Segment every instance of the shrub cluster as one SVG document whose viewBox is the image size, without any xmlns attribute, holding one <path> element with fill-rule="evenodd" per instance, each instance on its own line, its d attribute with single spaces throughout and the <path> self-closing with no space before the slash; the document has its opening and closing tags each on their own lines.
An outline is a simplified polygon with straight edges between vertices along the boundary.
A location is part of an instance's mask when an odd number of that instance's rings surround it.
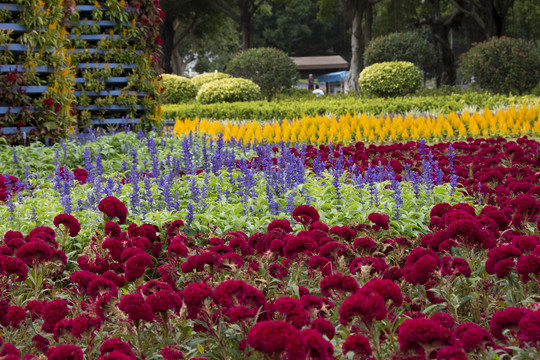
<svg viewBox="0 0 540 360">
<path fill-rule="evenodd" d="M 262 93 L 266 98 L 271 99 L 279 89 L 285 88 L 289 88 L 297 82 L 298 74 L 296 64 L 283 51 L 273 48 L 258 48 L 248 50 L 240 53 L 227 64 L 226 72 L 236 77 L 240 77 L 250 79 L 260 87 Z"/>
<path fill-rule="evenodd" d="M 207 104 L 225 102 L 233 102 L 250 101 L 259 99 L 261 94 L 260 87 L 250 80 L 239 78 L 225 78 L 220 80 L 216 80 L 205 84 L 200 88 L 196 98 L 201 104 Z"/>
<path fill-rule="evenodd" d="M 197 88 L 198 89 L 203 85 L 209 82 L 226 78 L 230 78 L 230 75 L 224 73 L 218 72 L 209 72 L 211 73 L 206 73 L 197 75 L 192 78 L 191 79 L 192 82 Z"/>
<path fill-rule="evenodd" d="M 368 94 L 378 96 L 385 97 L 402 96 L 409 93 L 413 93 L 421 87 L 422 77 L 420 70 L 411 62 L 395 61 L 397 62 L 389 62 L 377 63 L 365 68 L 361 73 L 359 79 L 359 84 L 362 91 Z"/>
<path fill-rule="evenodd" d="M 372 40 L 366 48 L 364 52 L 364 65 L 369 65 L 382 62 L 395 61 L 407 61 L 412 63 L 424 70 L 430 70 L 435 64 L 436 60 L 435 51 L 433 45 L 422 38 L 417 32 L 411 31 L 410 32 L 396 33 L 378 37 Z"/>
<path fill-rule="evenodd" d="M 164 88 L 162 93 L 164 98 L 168 103 L 173 104 L 179 103 L 186 102 L 195 98 L 197 94 L 197 87 L 193 84 L 191 80 L 185 77 L 180 76 L 172 74 L 162 74 L 161 84 Z"/>
<path fill-rule="evenodd" d="M 534 42 L 529 42 L 522 39 L 515 39 L 507 37 L 493 38 L 485 42 L 478 44 L 461 56 L 461 62 L 460 67 L 464 75 L 469 78 L 474 77 L 475 82 L 481 87 L 497 93 L 514 93 L 521 94 L 532 90 L 540 82 L 540 53 L 538 48 Z"/>
</svg>

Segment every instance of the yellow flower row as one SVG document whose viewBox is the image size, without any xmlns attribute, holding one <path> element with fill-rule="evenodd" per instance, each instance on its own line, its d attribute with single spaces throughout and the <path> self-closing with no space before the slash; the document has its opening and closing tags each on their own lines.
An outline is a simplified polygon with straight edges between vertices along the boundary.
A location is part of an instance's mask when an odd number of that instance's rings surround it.
<svg viewBox="0 0 540 360">
<path fill-rule="evenodd" d="M 481 112 L 457 114 L 453 112 L 447 115 L 430 116 L 394 115 L 377 116 L 364 114 L 358 115 L 348 113 L 337 118 L 333 116 L 305 116 L 290 121 L 286 119 L 280 122 L 274 121 L 261 122 L 257 121 L 243 122 L 217 121 L 197 118 L 182 120 L 177 119 L 174 127 L 177 137 L 191 132 L 210 135 L 215 139 L 222 133 L 225 141 L 242 139 L 243 143 L 254 142 L 263 142 L 274 143 L 282 141 L 286 142 L 319 144 L 324 143 L 348 143 L 359 141 L 380 142 L 378 143 L 426 139 L 437 141 L 463 139 L 469 137 L 518 137 L 526 135 L 534 137 L 540 136 L 540 103 L 535 106 L 522 106 L 517 109 L 512 106 L 506 109 L 501 109 L 493 113 L 487 108 Z"/>
</svg>

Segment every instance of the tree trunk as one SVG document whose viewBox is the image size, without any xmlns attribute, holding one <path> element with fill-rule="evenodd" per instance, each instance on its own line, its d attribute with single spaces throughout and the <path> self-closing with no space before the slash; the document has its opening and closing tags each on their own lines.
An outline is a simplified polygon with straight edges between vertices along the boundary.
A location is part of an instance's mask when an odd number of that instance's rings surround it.
<svg viewBox="0 0 540 360">
<path fill-rule="evenodd" d="M 349 72 L 345 84 L 345 92 L 354 91 L 358 91 L 359 89 L 358 79 L 362 65 L 363 44 L 362 37 L 362 21 L 364 8 L 361 4 L 362 0 L 355 0 L 351 2 L 354 15 L 352 24 L 351 39 L 351 58 Z"/>
<path fill-rule="evenodd" d="M 171 64 L 172 56 L 172 49 L 174 45 L 174 41 L 175 33 L 173 23 L 173 19 L 166 17 L 163 22 L 161 28 L 161 38 L 163 39 L 162 52 L 162 56 L 160 60 L 160 64 L 163 69 L 164 73 L 172 73 L 172 68 Z"/>
<path fill-rule="evenodd" d="M 455 59 L 453 51 L 450 46 L 449 39 L 449 32 L 451 28 L 443 25 L 439 23 L 430 25 L 437 53 L 436 78 L 436 83 L 437 87 L 441 85 L 455 85 L 456 79 Z"/>
<path fill-rule="evenodd" d="M 240 22 L 240 27 L 242 35 L 242 49 L 245 50 L 251 48 L 252 42 L 252 14 L 250 10 L 250 1 L 246 1 L 241 5 Z"/>
</svg>

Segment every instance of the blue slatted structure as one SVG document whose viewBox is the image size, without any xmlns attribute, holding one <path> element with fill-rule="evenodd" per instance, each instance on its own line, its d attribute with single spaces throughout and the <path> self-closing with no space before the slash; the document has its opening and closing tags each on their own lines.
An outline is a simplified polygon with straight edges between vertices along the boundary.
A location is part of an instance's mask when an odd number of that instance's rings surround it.
<svg viewBox="0 0 540 360">
<path fill-rule="evenodd" d="M 132 77 L 132 72 L 138 68 L 136 64 L 88 60 L 84 58 L 110 59 L 119 51 L 130 51 L 139 55 L 144 52 L 132 45 L 139 39 L 122 35 L 122 28 L 131 25 L 120 23 L 114 18 L 107 19 L 107 8 L 100 6 L 103 11 L 99 18 L 94 19 L 96 5 L 75 5 L 76 17 L 66 18 L 64 25 L 68 31 L 67 38 L 72 40 L 72 46 L 66 49 L 74 59 L 69 67 L 74 73 L 73 109 L 82 123 L 94 125 L 135 124 L 140 123 L 140 116 L 150 110 L 140 104 L 141 99 L 150 95 L 145 91 L 135 90 L 132 84 L 140 80 Z M 27 45 L 28 43 L 20 40 L 28 32 L 41 32 L 43 29 L 30 29 L 16 22 L 17 17 L 25 10 L 24 5 L 0 2 L 0 10 L 11 11 L 13 22 L 4 19 L 0 26 L 0 32 L 7 32 L 12 38 L 6 43 L 0 43 L 0 54 L 10 52 L 16 57 L 29 52 L 53 53 L 55 49 Z M 31 68 L 16 62 L 11 64 L 0 64 L 0 76 L 11 73 L 36 72 L 41 80 L 58 71 L 58 67 L 39 65 Z M 13 91 L 21 92 L 33 99 L 38 99 L 52 89 L 44 79 L 40 84 L 27 84 L 12 87 Z M 0 97 L 0 116 L 10 116 L 14 114 L 23 114 L 34 113 L 39 110 L 30 105 L 22 106 L 4 101 Z M 0 135 L 33 132 L 34 126 L 19 126 L 0 127 Z M 128 48 L 119 49 L 101 45 L 105 41 L 125 41 L 130 44 Z M 138 13 L 145 13 L 140 9 Z"/>
</svg>

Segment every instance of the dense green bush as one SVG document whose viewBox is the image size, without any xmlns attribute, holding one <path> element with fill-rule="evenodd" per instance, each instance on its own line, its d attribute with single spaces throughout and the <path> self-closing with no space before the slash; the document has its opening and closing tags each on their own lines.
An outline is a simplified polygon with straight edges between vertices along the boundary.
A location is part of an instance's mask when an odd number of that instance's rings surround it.
<svg viewBox="0 0 540 360">
<path fill-rule="evenodd" d="M 407 61 L 426 71 L 432 69 L 436 62 L 436 56 L 434 47 L 431 43 L 424 39 L 416 32 L 412 32 L 394 33 L 373 39 L 366 48 L 364 52 L 364 63 L 366 66 L 377 63 L 395 61 Z"/>
<path fill-rule="evenodd" d="M 460 67 L 464 76 L 470 78 L 474 76 L 475 82 L 481 87 L 497 93 L 514 93 L 521 94 L 534 88 L 538 83 L 540 79 L 540 57 L 539 50 L 535 43 L 524 40 L 505 37 L 493 38 L 485 42 L 477 44 L 466 53 L 461 56 L 461 62 Z"/>
<path fill-rule="evenodd" d="M 296 64 L 283 51 L 273 48 L 255 48 L 240 53 L 229 62 L 225 71 L 233 76 L 245 78 L 251 80 L 259 86 L 263 95 L 270 100 L 276 94 L 279 89 L 285 88 L 289 88 L 297 82 L 298 74 Z"/>
<path fill-rule="evenodd" d="M 255 100 L 260 98 L 261 94 L 259 86 L 250 80 L 239 78 L 224 78 L 226 79 L 216 80 L 202 85 L 196 97 L 197 101 L 203 104 L 208 104 L 224 102 L 238 102 Z"/>
<path fill-rule="evenodd" d="M 422 81 L 422 76 L 420 71 L 412 62 L 395 61 L 397 62 L 387 62 L 377 63 L 365 68 L 361 73 L 359 77 L 359 83 L 361 90 L 367 94 L 385 97 L 402 96 L 406 94 L 414 92 L 420 88 Z"/>
<path fill-rule="evenodd" d="M 540 98 L 528 96 L 524 97 L 493 95 L 486 92 L 469 91 L 463 94 L 435 95 L 428 92 L 428 96 L 413 96 L 402 98 L 392 98 L 386 99 L 357 97 L 353 95 L 330 96 L 313 99 L 296 99 L 291 101 L 283 100 L 274 102 L 258 101 L 212 104 L 203 105 L 199 103 L 194 103 L 164 106 L 164 112 L 163 117 L 167 119 L 182 118 L 195 118 L 234 119 L 238 120 L 247 119 L 269 120 L 273 119 L 280 120 L 284 118 L 293 119 L 304 114 L 311 116 L 330 114 L 340 115 L 348 112 L 380 114 L 418 112 L 440 113 L 447 114 L 452 111 L 459 112 L 466 111 L 480 111 L 486 107 L 493 108 L 525 103 L 534 104 L 540 102 Z"/>
<path fill-rule="evenodd" d="M 197 89 L 195 85 L 188 78 L 172 74 L 162 74 L 161 84 L 164 88 L 162 94 L 167 103 L 171 104 L 175 104 L 185 102 L 194 99 L 197 94 Z"/>
<path fill-rule="evenodd" d="M 208 73 L 200 74 L 191 78 L 191 80 L 198 90 L 203 85 L 209 82 L 226 78 L 230 78 L 230 75 L 224 73 L 218 72 L 212 72 Z"/>
</svg>

